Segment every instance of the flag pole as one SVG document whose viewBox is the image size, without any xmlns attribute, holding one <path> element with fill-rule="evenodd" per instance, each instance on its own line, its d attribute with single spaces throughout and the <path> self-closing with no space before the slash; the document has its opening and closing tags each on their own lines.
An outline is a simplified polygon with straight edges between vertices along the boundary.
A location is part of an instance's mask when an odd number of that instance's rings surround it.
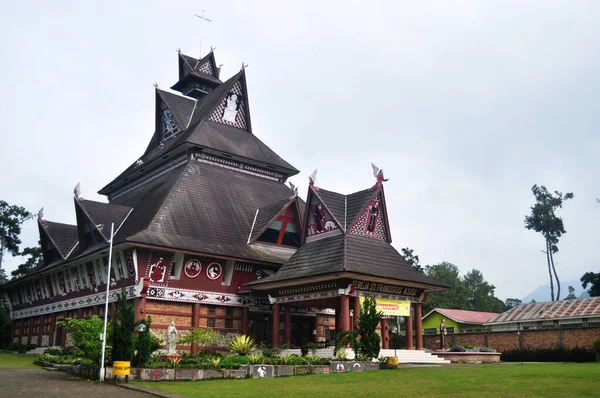
<svg viewBox="0 0 600 398">
<path fill-rule="evenodd" d="M 114 235 L 113 236 L 114 227 L 114 223 L 111 223 L 111 229 L 109 247 L 108 265 L 106 281 L 106 296 L 105 303 L 104 318 L 102 340 L 101 360 L 100 369 L 99 379 L 102 383 L 104 381 L 105 371 L 104 361 L 105 357 L 106 339 L 107 320 L 108 312 L 109 293 L 110 285 L 110 277 L 112 257 L 112 251 Z"/>
</svg>

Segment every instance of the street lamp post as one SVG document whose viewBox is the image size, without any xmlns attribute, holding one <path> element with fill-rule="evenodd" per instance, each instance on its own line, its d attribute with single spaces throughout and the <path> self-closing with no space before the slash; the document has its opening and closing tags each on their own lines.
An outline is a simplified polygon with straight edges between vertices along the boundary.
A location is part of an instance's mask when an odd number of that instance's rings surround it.
<svg viewBox="0 0 600 398">
<path fill-rule="evenodd" d="M 143 322 L 138 325 L 138 329 L 139 335 L 138 337 L 139 341 L 138 360 L 138 369 L 141 368 L 141 360 L 142 348 L 143 344 L 142 344 L 144 332 L 146 331 L 146 326 Z"/>
</svg>

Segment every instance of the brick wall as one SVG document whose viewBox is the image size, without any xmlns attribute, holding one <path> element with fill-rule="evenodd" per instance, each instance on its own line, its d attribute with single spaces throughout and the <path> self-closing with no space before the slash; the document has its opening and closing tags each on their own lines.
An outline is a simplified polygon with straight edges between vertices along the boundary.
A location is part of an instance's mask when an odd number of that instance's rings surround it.
<svg viewBox="0 0 600 398">
<path fill-rule="evenodd" d="M 578 347 L 593 349 L 593 342 L 600 338 L 600 328 L 576 328 L 572 329 L 536 330 L 521 331 L 521 337 L 516 331 L 512 332 L 496 332 L 448 335 L 449 346 L 456 345 L 489 346 L 500 352 L 520 349 L 520 338 L 524 349 L 553 348 L 561 346 L 567 349 Z M 439 349 L 439 335 L 424 335 L 424 344 L 425 348 L 435 350 Z M 485 343 L 486 339 L 487 334 L 487 344 Z"/>
</svg>

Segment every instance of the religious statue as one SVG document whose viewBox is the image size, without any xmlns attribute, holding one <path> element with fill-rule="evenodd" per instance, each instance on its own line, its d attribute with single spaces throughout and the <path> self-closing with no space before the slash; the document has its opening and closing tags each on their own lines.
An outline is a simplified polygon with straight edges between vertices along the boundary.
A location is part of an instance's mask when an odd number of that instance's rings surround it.
<svg viewBox="0 0 600 398">
<path fill-rule="evenodd" d="M 443 350 L 446 348 L 446 338 L 447 332 L 444 319 L 442 319 L 440 325 L 440 349 Z"/>
<path fill-rule="evenodd" d="M 170 325 L 167 329 L 166 336 L 166 345 L 167 353 L 170 355 L 176 355 L 176 345 L 178 338 L 178 332 L 176 328 L 173 319 L 170 323 Z"/>
<path fill-rule="evenodd" d="M 231 123 L 235 123 L 238 110 L 238 104 L 239 106 L 238 97 L 235 93 L 230 93 L 227 98 L 225 107 L 222 119 Z"/>
</svg>

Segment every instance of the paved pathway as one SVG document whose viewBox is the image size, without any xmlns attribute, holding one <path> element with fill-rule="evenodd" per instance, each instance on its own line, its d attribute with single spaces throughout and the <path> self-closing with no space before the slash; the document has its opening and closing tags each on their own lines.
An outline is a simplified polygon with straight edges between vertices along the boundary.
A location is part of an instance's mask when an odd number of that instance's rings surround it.
<svg viewBox="0 0 600 398">
<path fill-rule="evenodd" d="M 41 369 L 34 369 L 0 368 L 0 396 L 5 397 L 22 397 L 35 398 L 58 397 L 62 398 L 81 397 L 90 398 L 99 397 L 122 398 L 148 398 L 152 396 L 144 392 L 123 388 L 106 383 L 102 384 L 89 381 L 58 371 L 48 371 Z"/>
</svg>

